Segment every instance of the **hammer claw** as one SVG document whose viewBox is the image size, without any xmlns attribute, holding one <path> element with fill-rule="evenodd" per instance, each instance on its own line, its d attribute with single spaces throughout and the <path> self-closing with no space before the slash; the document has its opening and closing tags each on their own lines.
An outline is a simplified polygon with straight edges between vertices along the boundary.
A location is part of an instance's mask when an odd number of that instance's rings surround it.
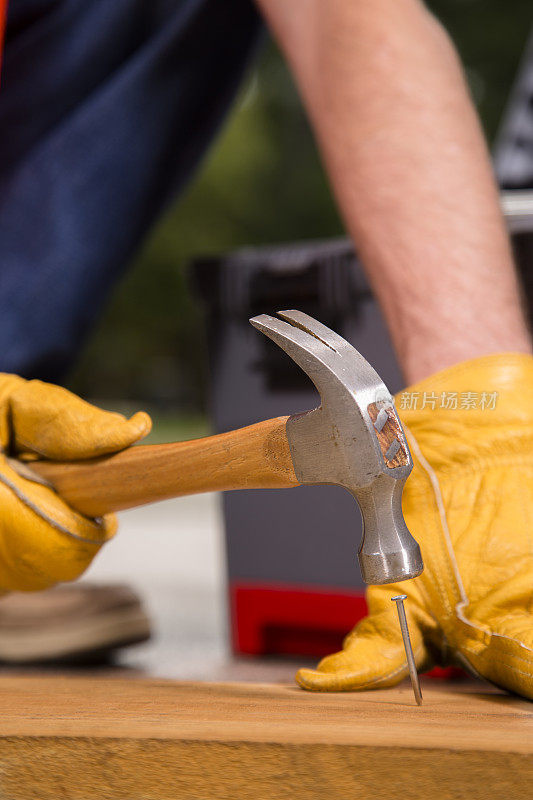
<svg viewBox="0 0 533 800">
<path fill-rule="evenodd" d="M 339 354 L 350 352 L 355 350 L 348 342 L 325 325 L 316 320 L 303 312 L 296 310 L 286 310 L 276 312 L 280 318 L 315 337 L 332 350 Z"/>
<path fill-rule="evenodd" d="M 276 312 L 281 319 L 264 314 L 251 319 L 251 324 L 270 338 L 288 354 L 306 373 L 311 379 L 320 393 L 323 401 L 331 394 L 332 377 L 346 387 L 354 380 L 358 386 L 362 382 L 369 386 L 381 387 L 388 394 L 376 372 L 366 360 L 349 342 L 326 326 L 303 312 L 292 310 Z"/>
<path fill-rule="evenodd" d="M 337 352 L 330 345 L 326 345 L 320 338 L 300 327 L 266 314 L 262 314 L 249 320 L 252 325 L 267 336 L 289 355 L 311 379 L 320 392 L 326 389 L 322 384 L 328 375 L 332 373 L 332 365 L 338 357 Z"/>
</svg>

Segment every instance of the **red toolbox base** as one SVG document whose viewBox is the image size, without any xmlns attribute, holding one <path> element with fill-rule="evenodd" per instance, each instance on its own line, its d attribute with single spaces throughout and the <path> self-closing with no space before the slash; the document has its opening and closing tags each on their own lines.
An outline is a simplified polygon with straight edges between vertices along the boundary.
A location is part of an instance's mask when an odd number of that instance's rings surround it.
<svg viewBox="0 0 533 800">
<path fill-rule="evenodd" d="M 296 655 L 320 657 L 341 649 L 343 638 L 368 611 L 364 593 L 358 591 L 340 590 L 336 587 L 292 586 L 283 584 L 232 582 L 230 588 L 231 628 L 233 651 L 237 654 L 260 655 Z M 433 677 L 450 679 L 464 677 L 465 673 L 457 668 L 435 668 L 428 674 Z"/>
</svg>

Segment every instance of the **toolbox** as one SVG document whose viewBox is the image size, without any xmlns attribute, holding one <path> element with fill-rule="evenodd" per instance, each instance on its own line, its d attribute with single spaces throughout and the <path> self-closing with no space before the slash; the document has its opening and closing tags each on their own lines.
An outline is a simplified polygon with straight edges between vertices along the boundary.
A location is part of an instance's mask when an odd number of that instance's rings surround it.
<svg viewBox="0 0 533 800">
<path fill-rule="evenodd" d="M 310 381 L 279 348 L 274 348 L 248 324 L 249 317 L 296 307 L 325 323 L 353 344 L 375 368 L 393 394 L 402 388 L 402 379 L 383 318 L 349 239 L 339 239 L 246 249 L 216 257 L 197 259 L 192 272 L 195 290 L 205 306 L 210 368 L 210 406 L 215 433 L 227 431 L 272 417 L 306 411 L 319 405 L 319 396 Z M 344 635 L 366 611 L 364 589 L 356 558 L 362 530 L 354 499 L 340 487 L 317 486 L 292 489 L 253 490 L 223 493 L 223 504 L 232 641 L 234 652 L 320 655 L 339 648 Z M 533 192 L 510 192 L 502 194 L 502 205 L 508 219 L 527 290 L 530 309 L 533 305 L 531 269 L 533 254 Z"/>
</svg>

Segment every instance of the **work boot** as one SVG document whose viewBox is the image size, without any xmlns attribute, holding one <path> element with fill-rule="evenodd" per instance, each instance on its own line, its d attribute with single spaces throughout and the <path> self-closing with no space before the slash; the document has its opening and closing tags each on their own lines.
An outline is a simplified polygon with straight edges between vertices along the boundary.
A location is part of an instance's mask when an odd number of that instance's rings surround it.
<svg viewBox="0 0 533 800">
<path fill-rule="evenodd" d="M 115 649 L 144 641 L 150 637 L 150 623 L 139 598 L 129 587 L 121 585 L 106 585 L 100 586 L 82 582 L 57 586 L 42 592 L 12 593 L 0 599 L 0 663 L 11 664 L 27 664 L 58 660 L 76 661 L 91 660 L 97 654 L 105 654 Z"/>
</svg>

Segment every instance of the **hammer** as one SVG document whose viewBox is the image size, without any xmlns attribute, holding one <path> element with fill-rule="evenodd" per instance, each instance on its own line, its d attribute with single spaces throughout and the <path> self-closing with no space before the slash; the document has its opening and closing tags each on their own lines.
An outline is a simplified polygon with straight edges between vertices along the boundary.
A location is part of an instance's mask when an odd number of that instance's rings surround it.
<svg viewBox="0 0 533 800">
<path fill-rule="evenodd" d="M 287 488 L 301 485 L 336 484 L 350 491 L 359 504 L 365 528 L 358 556 L 363 578 L 367 584 L 388 584 L 417 576 L 424 570 L 419 546 L 405 525 L 401 504 L 403 486 L 412 469 L 412 459 L 390 394 L 376 372 L 354 347 L 327 327 L 298 310 L 277 312 L 280 319 L 264 314 L 250 320 L 251 324 L 281 347 L 307 374 L 321 395 L 321 406 L 311 411 L 263 421 L 235 431 L 180 443 L 134 446 L 118 453 L 89 460 L 63 463 L 42 460 L 20 465 L 22 475 L 47 482 L 72 508 L 92 517 L 164 499 L 202 492 L 252 488 Z"/>
</svg>

